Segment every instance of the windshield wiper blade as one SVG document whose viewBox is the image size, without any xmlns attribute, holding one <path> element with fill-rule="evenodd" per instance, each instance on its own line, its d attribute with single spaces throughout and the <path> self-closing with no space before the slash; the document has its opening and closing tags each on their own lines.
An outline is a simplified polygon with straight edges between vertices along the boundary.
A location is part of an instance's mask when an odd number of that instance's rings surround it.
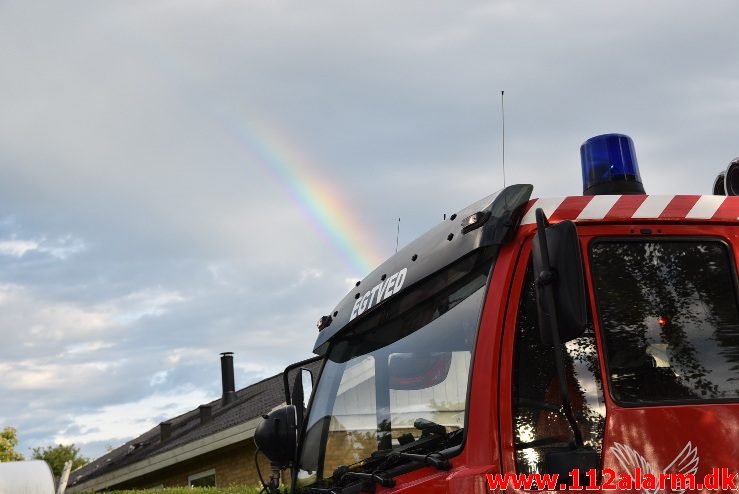
<svg viewBox="0 0 739 494">
<path fill-rule="evenodd" d="M 417 454 L 401 452 L 394 452 L 389 455 L 389 458 L 399 458 L 422 462 L 439 470 L 443 470 L 447 471 L 451 469 L 452 465 L 442 453 L 438 452 L 434 452 L 427 454 Z"/>
<path fill-rule="evenodd" d="M 396 483 L 394 479 L 384 476 L 382 471 L 368 473 L 349 471 L 342 475 L 342 480 L 346 478 L 355 478 L 362 482 L 362 491 L 374 492 L 374 485 L 379 484 L 384 487 L 394 487 Z"/>
<path fill-rule="evenodd" d="M 340 494 L 340 491 L 328 488 L 310 487 L 304 487 L 301 492 L 304 494 Z"/>
<path fill-rule="evenodd" d="M 453 467 L 444 454 L 437 450 L 438 448 L 442 449 L 449 446 L 449 442 L 454 442 L 455 438 L 462 434 L 462 429 L 456 430 L 451 432 L 447 432 L 446 427 L 442 425 L 426 419 L 419 418 L 414 421 L 414 427 L 422 432 L 422 436 L 417 440 L 411 443 L 396 448 L 387 455 L 387 460 L 386 465 L 392 463 L 398 459 L 404 459 L 423 463 L 439 470 L 449 470 Z"/>
<path fill-rule="evenodd" d="M 338 478 L 337 482 L 344 485 L 336 485 L 328 488 L 318 487 L 310 487 L 303 488 L 302 492 L 306 494 L 333 494 L 356 493 L 360 492 L 375 493 L 375 484 L 379 484 L 384 487 L 395 487 L 396 481 L 390 477 L 384 476 L 384 472 L 378 471 L 371 473 L 367 473 L 350 471 L 346 471 Z"/>
<path fill-rule="evenodd" d="M 443 436 L 447 435 L 446 427 L 442 425 L 432 421 L 423 418 L 419 418 L 414 421 L 413 427 L 421 431 L 423 436 L 430 434 L 440 435 Z"/>
</svg>

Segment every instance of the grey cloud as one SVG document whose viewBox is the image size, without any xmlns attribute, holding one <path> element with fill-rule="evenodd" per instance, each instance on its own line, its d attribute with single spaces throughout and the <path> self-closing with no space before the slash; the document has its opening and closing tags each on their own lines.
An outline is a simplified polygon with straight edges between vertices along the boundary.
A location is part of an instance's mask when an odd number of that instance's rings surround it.
<svg viewBox="0 0 739 494">
<path fill-rule="evenodd" d="M 24 447 L 45 445 L 62 430 L 79 435 L 73 417 L 181 390 L 199 390 L 215 399 L 219 394 L 218 351 L 236 351 L 237 383 L 245 385 L 309 355 L 315 335 L 314 320 L 332 308 L 359 274 L 313 219 L 294 182 L 278 167 L 284 163 L 342 196 L 351 229 L 364 232 L 367 243 L 353 248 L 393 254 L 398 216 L 401 246 L 452 212 L 502 187 L 500 91 L 506 90 L 506 183 L 534 183 L 536 196 L 580 193 L 579 144 L 592 135 L 617 130 L 633 136 L 649 193 L 708 193 L 714 176 L 735 155 L 739 120 L 739 48 L 732 38 L 739 8 L 733 0 L 701 5 L 686 1 L 604 4 L 573 0 L 546 6 L 534 1 L 390 2 L 251 3 L 142 1 L 128 2 L 3 2 L 0 6 L 0 241 L 34 241 L 46 247 L 15 256 L 19 243 L 0 248 L 0 282 L 13 301 L 0 311 L 0 364 L 24 373 L 25 384 L 3 385 L 2 421 L 18 427 Z M 95 456 L 109 443 L 92 435 L 83 452 Z M 164 293 L 183 299 L 161 304 Z M 111 430 L 112 445 L 126 438 Z"/>
</svg>

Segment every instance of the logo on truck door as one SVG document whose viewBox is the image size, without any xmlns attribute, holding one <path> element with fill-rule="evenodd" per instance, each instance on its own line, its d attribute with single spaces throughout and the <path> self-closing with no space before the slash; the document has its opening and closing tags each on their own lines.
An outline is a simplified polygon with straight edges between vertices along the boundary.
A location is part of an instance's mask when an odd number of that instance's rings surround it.
<svg viewBox="0 0 739 494">
<path fill-rule="evenodd" d="M 407 272 L 407 267 L 403 269 L 387 278 L 357 299 L 351 312 L 350 321 L 375 305 L 396 293 L 401 289 L 406 278 Z"/>
<path fill-rule="evenodd" d="M 617 458 L 620 465 L 629 474 L 637 468 L 644 474 L 660 475 L 660 473 L 673 475 L 676 474 L 682 475 L 686 474 L 694 476 L 698 469 L 699 458 L 698 453 L 698 449 L 689 441 L 669 465 L 661 469 L 652 465 L 639 453 L 628 445 L 622 444 L 617 442 L 610 448 L 610 452 Z M 651 489 L 642 488 L 643 494 L 658 494 L 662 491 L 659 488 Z M 674 490 L 675 493 L 682 494 L 686 489 L 684 488 L 680 490 Z"/>
</svg>

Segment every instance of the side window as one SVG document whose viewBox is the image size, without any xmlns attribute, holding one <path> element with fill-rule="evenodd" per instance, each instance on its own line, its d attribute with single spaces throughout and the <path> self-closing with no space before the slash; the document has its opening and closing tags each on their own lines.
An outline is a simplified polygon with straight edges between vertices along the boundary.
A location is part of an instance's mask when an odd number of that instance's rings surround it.
<svg viewBox="0 0 739 494">
<path fill-rule="evenodd" d="M 726 244 L 718 240 L 639 239 L 635 240 L 601 240 L 591 246 L 591 267 L 605 343 L 606 360 L 613 399 L 627 405 L 640 405 L 727 400 L 736 401 L 739 396 L 739 315 L 730 252 Z"/>
<path fill-rule="evenodd" d="M 514 443 L 518 473 L 542 473 L 544 457 L 548 449 L 566 447 L 572 440 L 572 432 L 562 411 L 552 347 L 541 344 L 537 316 L 534 276 L 529 262 L 521 296 L 517 321 L 514 356 L 513 395 Z M 583 336 L 566 343 L 566 366 L 567 384 L 575 415 L 583 433 L 586 444 L 601 452 L 605 414 L 597 351 L 592 325 L 589 325 Z"/>
<path fill-rule="evenodd" d="M 188 476 L 188 485 L 191 487 L 216 487 L 215 469 L 210 469 L 210 470 L 194 474 Z"/>
</svg>

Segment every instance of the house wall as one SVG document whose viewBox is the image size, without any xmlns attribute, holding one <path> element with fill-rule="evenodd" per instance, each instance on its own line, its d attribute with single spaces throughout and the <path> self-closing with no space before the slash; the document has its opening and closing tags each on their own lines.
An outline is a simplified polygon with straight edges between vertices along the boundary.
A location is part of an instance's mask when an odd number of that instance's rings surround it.
<svg viewBox="0 0 739 494">
<path fill-rule="evenodd" d="M 138 488 L 148 488 L 160 486 L 169 487 L 188 486 L 188 476 L 212 469 L 215 470 L 216 486 L 221 487 L 232 485 L 257 485 L 259 481 L 255 465 L 254 456 L 256 448 L 252 438 L 230 446 L 177 464 L 147 475 L 112 486 L 110 490 Z M 259 457 L 260 469 L 266 481 L 270 473 L 268 460 L 261 453 Z"/>
</svg>

